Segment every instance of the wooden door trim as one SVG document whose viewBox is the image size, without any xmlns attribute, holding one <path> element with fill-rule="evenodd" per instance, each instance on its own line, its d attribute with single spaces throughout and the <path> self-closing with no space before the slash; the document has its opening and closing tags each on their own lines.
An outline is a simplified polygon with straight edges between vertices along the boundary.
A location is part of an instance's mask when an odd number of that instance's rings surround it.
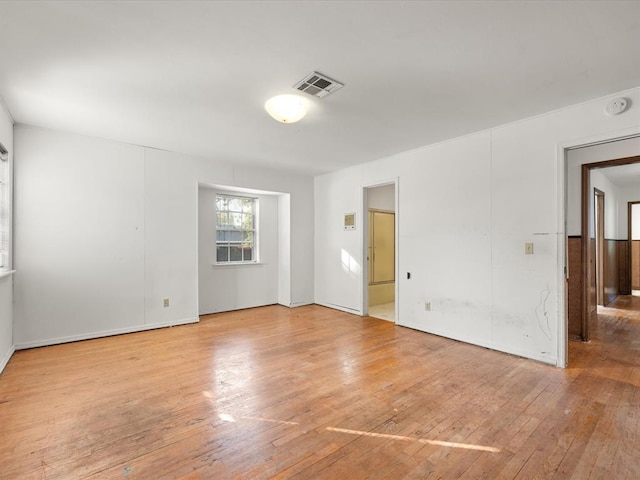
<svg viewBox="0 0 640 480">
<path fill-rule="evenodd" d="M 632 258 L 632 241 L 633 243 L 632 234 L 632 209 L 633 205 L 640 204 L 640 200 L 638 201 L 628 201 L 628 226 L 627 256 L 628 263 L 629 283 L 629 293 L 631 294 L 633 290 L 633 284 L 632 277 L 633 273 L 632 269 L 633 265 Z"/>
<path fill-rule="evenodd" d="M 605 217 L 606 199 L 605 192 L 593 186 L 594 216 L 595 257 L 596 273 L 595 277 L 596 295 L 596 305 L 606 305 L 605 294 L 605 253 Z"/>
</svg>

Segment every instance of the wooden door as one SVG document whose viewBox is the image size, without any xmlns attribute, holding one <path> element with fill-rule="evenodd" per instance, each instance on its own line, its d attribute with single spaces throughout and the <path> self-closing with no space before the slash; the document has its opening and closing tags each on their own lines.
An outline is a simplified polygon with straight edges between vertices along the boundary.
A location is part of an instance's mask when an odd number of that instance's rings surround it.
<svg viewBox="0 0 640 480">
<path fill-rule="evenodd" d="M 372 210 L 370 213 L 370 282 L 372 284 L 395 281 L 395 213 Z"/>
</svg>

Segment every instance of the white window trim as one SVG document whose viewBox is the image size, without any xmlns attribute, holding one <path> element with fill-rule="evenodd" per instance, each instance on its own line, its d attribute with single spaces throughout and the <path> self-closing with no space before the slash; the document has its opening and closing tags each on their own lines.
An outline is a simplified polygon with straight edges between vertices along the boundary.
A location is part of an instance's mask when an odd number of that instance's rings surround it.
<svg viewBox="0 0 640 480">
<path fill-rule="evenodd" d="M 8 150 L 0 142 L 0 179 L 4 180 L 4 188 L 0 189 L 0 208 L 5 208 L 6 218 L 5 216 L 4 221 L 0 226 L 0 234 L 6 233 L 6 241 L 4 245 L 0 244 L 0 279 L 15 273 L 12 269 L 12 258 L 11 254 L 12 242 L 12 193 L 13 187 L 11 163 Z"/>
<path fill-rule="evenodd" d="M 212 266 L 225 268 L 232 267 L 242 267 L 249 266 L 264 265 L 264 263 L 260 261 L 259 248 L 259 242 L 260 238 L 259 233 L 259 198 L 255 196 L 242 195 L 235 192 L 218 191 L 216 194 L 216 202 L 215 211 L 216 219 L 215 223 L 216 227 L 215 245 L 216 251 L 216 261 Z M 217 216 L 218 212 L 217 205 L 217 196 L 222 196 L 238 198 L 250 199 L 254 201 L 253 214 L 254 219 L 253 238 L 253 260 L 218 262 L 217 259 L 217 234 L 218 230 L 217 225 Z"/>
<path fill-rule="evenodd" d="M 0 279 L 10 276 L 15 273 L 15 270 L 0 270 Z"/>
</svg>

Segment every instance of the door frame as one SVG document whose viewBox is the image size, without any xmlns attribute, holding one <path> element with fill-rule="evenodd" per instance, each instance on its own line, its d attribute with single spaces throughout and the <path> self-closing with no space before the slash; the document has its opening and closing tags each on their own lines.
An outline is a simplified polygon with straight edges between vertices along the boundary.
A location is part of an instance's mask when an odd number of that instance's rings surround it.
<svg viewBox="0 0 640 480">
<path fill-rule="evenodd" d="M 568 330 L 568 245 L 567 232 L 568 184 L 569 180 L 568 167 L 568 151 L 577 148 L 624 140 L 640 136 L 640 125 L 615 131 L 558 142 L 556 146 L 558 225 L 557 252 L 557 287 L 558 311 L 557 334 L 557 352 L 556 367 L 563 368 L 567 366 L 568 358 L 568 343 L 569 339 Z M 585 172 L 583 170 L 582 175 L 583 184 Z M 581 214 L 582 225 L 584 225 L 584 219 Z M 580 272 L 584 279 L 584 271 Z"/>
<path fill-rule="evenodd" d="M 627 257 L 628 261 L 629 283 L 629 294 L 632 294 L 633 288 L 633 280 L 632 282 L 633 275 L 632 268 L 633 266 L 632 259 L 632 209 L 633 205 L 640 205 L 640 200 L 636 201 L 628 201 L 627 218 L 628 222 L 627 226 L 628 230 L 628 240 L 627 244 L 628 252 Z"/>
<path fill-rule="evenodd" d="M 395 241 L 395 324 L 398 325 L 400 310 L 399 306 L 400 294 L 399 269 L 400 251 L 399 228 L 400 207 L 399 196 L 399 176 L 395 178 L 370 184 L 366 184 L 362 186 L 361 197 L 362 203 L 360 211 L 362 212 L 363 222 L 361 241 L 362 247 L 362 254 L 361 263 L 362 267 L 361 290 L 361 311 L 363 316 L 368 316 L 368 303 L 369 305 L 368 291 L 369 271 L 367 259 L 368 249 L 368 232 L 369 228 L 368 211 L 368 190 L 374 188 L 389 185 L 394 185 L 395 217 L 394 235 Z"/>
<path fill-rule="evenodd" d="M 610 160 L 588 163 L 581 165 L 582 178 L 581 229 L 582 240 L 581 244 L 582 270 L 582 296 L 581 303 L 582 307 L 581 332 L 581 340 L 587 343 L 590 339 L 590 323 L 593 316 L 593 311 L 589 311 L 589 290 L 593 283 L 590 276 L 589 266 L 593 259 L 591 258 L 589 246 L 589 228 L 590 184 L 591 170 L 602 168 L 620 166 L 637 163 L 640 163 L 640 155 L 636 156 L 626 157 Z"/>
<path fill-rule="evenodd" d="M 605 241 L 605 203 L 606 199 L 605 192 L 595 187 L 593 189 L 594 211 L 594 225 L 595 247 L 595 257 L 596 273 L 595 278 L 597 305 L 605 306 L 605 287 L 604 289 L 605 263 L 604 247 Z"/>
</svg>

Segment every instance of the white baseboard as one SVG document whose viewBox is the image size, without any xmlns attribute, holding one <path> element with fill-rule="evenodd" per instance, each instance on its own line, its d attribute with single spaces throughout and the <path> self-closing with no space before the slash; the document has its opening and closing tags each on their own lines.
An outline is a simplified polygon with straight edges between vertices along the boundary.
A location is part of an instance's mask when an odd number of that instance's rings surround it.
<svg viewBox="0 0 640 480">
<path fill-rule="evenodd" d="M 193 317 L 170 322 L 165 322 L 154 324 L 148 324 L 105 331 L 94 332 L 83 334 L 55 338 L 23 343 L 17 343 L 14 348 L 19 350 L 72 342 L 86 340 L 142 331 L 188 324 L 199 322 L 199 317 Z"/>
<path fill-rule="evenodd" d="M 0 373 L 3 373 L 2 372 L 8 363 L 10 359 L 15 351 L 15 347 L 13 344 L 2 359 L 0 359 Z"/>
<path fill-rule="evenodd" d="M 292 302 L 291 304 L 287 305 L 282 304 L 280 305 L 286 306 L 292 308 L 303 306 L 311 305 L 314 303 L 312 302 L 308 302 L 304 301 L 306 302 Z"/>
<path fill-rule="evenodd" d="M 328 303 L 316 302 L 314 302 L 318 305 L 333 309 L 339 310 L 348 313 L 356 315 L 363 316 L 363 314 L 360 310 L 333 304 Z"/>
<path fill-rule="evenodd" d="M 452 334 L 448 332 L 434 331 L 429 331 L 417 325 L 406 323 L 399 323 L 396 325 L 409 328 L 426 333 L 477 346 L 495 351 L 528 359 L 551 365 L 556 366 L 557 362 L 557 357 L 545 352 L 537 352 L 517 349 L 509 345 L 492 342 L 487 342 L 479 341 L 461 336 Z"/>
</svg>

